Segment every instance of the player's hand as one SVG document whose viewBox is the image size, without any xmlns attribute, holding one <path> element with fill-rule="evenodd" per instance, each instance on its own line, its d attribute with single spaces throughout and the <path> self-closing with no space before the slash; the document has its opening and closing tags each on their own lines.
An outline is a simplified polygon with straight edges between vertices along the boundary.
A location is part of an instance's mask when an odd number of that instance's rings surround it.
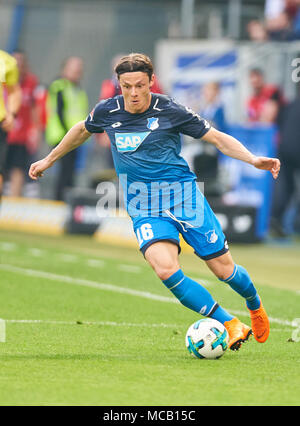
<svg viewBox="0 0 300 426">
<path fill-rule="evenodd" d="M 280 169 L 281 164 L 280 163 L 279 159 L 275 158 L 261 157 L 256 157 L 253 164 L 256 168 L 263 170 L 267 170 L 270 171 L 274 179 L 277 179 Z"/>
<path fill-rule="evenodd" d="M 45 158 L 43 159 L 38 161 L 34 163 L 30 166 L 29 173 L 28 173 L 30 178 L 34 180 L 37 180 L 38 178 L 43 176 L 43 172 L 50 167 L 51 167 L 52 164 Z"/>
<path fill-rule="evenodd" d="M 8 132 L 12 130 L 14 125 L 14 117 L 12 113 L 7 112 L 5 118 L 1 121 L 0 126 L 1 127 L 3 131 Z"/>
</svg>

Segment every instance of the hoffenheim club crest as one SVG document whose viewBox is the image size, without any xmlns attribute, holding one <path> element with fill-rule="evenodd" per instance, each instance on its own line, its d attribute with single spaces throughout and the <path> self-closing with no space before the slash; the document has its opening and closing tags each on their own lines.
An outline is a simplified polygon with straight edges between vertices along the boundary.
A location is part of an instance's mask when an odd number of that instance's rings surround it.
<svg viewBox="0 0 300 426">
<path fill-rule="evenodd" d="M 213 244 L 218 240 L 218 236 L 215 231 L 216 230 L 212 230 L 207 232 L 206 231 L 205 235 L 207 239 L 208 243 L 212 243 Z"/>
<path fill-rule="evenodd" d="M 156 118 L 153 117 L 151 118 L 146 119 L 148 120 L 147 128 L 151 130 L 154 130 L 158 128 L 159 127 L 158 120 L 160 119 Z"/>
</svg>

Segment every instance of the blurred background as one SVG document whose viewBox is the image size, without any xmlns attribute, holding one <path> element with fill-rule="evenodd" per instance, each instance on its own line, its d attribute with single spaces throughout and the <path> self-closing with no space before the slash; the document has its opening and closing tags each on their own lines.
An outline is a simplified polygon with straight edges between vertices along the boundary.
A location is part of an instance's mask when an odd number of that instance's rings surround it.
<svg viewBox="0 0 300 426">
<path fill-rule="evenodd" d="M 119 88 L 112 69 L 119 56 L 132 52 L 144 52 L 153 59 L 157 76 L 154 91 L 172 96 L 210 121 L 215 127 L 236 137 L 257 155 L 280 156 L 282 171 L 275 186 L 269 173 L 259 171 L 245 164 L 223 156 L 212 147 L 186 137 L 182 138 L 183 154 L 196 174 L 230 241 L 253 243 L 273 238 L 282 241 L 298 240 L 300 232 L 300 102 L 298 90 L 300 75 L 300 0 L 85 0 L 0 0 L 0 49 L 12 54 L 17 60 L 23 97 L 22 106 L 15 120 L 15 127 L 8 135 L 8 150 L 5 162 L 3 200 L 0 213 L 0 228 L 45 233 L 78 233 L 124 240 L 134 238 L 127 217 L 100 217 L 96 209 L 100 196 L 97 189 L 100 182 L 109 181 L 118 188 L 106 135 L 92 138 L 49 170 L 39 182 L 31 182 L 27 176 L 29 165 L 49 152 L 75 122 L 85 118 L 98 101 L 119 94 Z"/>
</svg>

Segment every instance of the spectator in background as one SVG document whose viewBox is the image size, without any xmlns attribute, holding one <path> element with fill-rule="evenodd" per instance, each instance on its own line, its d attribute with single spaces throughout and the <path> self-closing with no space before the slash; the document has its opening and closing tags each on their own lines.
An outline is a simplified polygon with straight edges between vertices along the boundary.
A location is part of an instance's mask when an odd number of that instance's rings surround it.
<svg viewBox="0 0 300 426">
<path fill-rule="evenodd" d="M 205 181 L 205 190 L 208 198 L 218 196 L 221 194 L 222 190 L 219 180 L 219 163 L 220 153 L 215 147 L 200 140 L 196 142 L 192 142 L 184 144 L 183 149 L 183 155 L 190 164 L 198 179 L 201 182 Z M 198 109 L 199 114 L 207 119 L 213 127 L 223 132 L 227 132 L 227 123 L 226 123 L 224 107 L 221 101 L 220 94 L 220 86 L 219 82 L 213 81 L 205 84 L 201 91 L 201 100 Z"/>
<path fill-rule="evenodd" d="M 220 96 L 220 84 L 217 82 L 210 82 L 205 84 L 202 91 L 203 99 L 200 109 L 199 113 L 209 121 L 211 122 L 212 126 L 223 132 L 226 132 L 226 123 L 224 107 L 221 101 Z"/>
<path fill-rule="evenodd" d="M 13 57 L 4 51 L 0 50 L 0 203 L 1 201 L 3 186 L 3 178 L 6 158 L 7 150 L 7 134 L 13 127 L 16 116 L 21 105 L 21 101 L 22 97 L 21 90 L 19 83 L 19 73 L 17 63 L 14 57 Z M 5 103 L 4 90 L 5 89 L 7 95 Z"/>
<path fill-rule="evenodd" d="M 278 87 L 273 85 L 267 84 L 265 81 L 264 74 L 261 69 L 255 68 L 250 71 L 249 78 L 252 94 L 247 103 L 247 113 L 249 122 L 253 123 L 274 124 L 279 124 L 281 109 L 284 103 L 283 95 Z"/>
<path fill-rule="evenodd" d="M 48 90 L 48 116 L 45 136 L 49 145 L 53 147 L 58 144 L 63 137 L 74 124 L 86 118 L 88 114 L 88 98 L 86 92 L 79 86 L 83 75 L 83 60 L 79 57 L 71 56 L 63 64 L 61 78 L 53 81 Z M 64 158 L 60 160 L 59 169 L 55 192 L 55 200 L 63 200 L 66 188 L 72 187 L 74 183 L 74 176 L 76 157 L 78 150 L 73 150 L 67 154 Z"/>
<path fill-rule="evenodd" d="M 282 116 L 280 145 L 279 146 L 279 158 L 281 162 L 281 173 L 277 184 L 274 189 L 273 204 L 271 222 L 271 232 L 276 236 L 282 237 L 287 235 L 283 225 L 283 221 L 286 213 L 290 206 L 291 201 L 298 196 L 298 200 L 296 200 L 297 208 L 296 222 L 300 223 L 300 205 L 299 194 L 297 194 L 297 178 L 299 183 L 300 171 L 300 93 L 298 88 L 298 95 L 296 99 L 284 108 Z"/>
<path fill-rule="evenodd" d="M 38 121 L 42 132 L 45 132 L 46 128 L 47 120 L 47 96 L 48 94 L 46 86 L 42 84 L 39 84 L 36 89 L 34 93 L 35 103 L 37 111 Z"/>
<path fill-rule="evenodd" d="M 100 89 L 99 97 L 99 101 L 113 97 L 117 95 L 121 94 L 121 91 L 117 77 L 114 71 L 115 66 L 124 55 L 122 54 L 118 54 L 112 59 L 111 63 L 112 75 L 110 79 L 105 79 L 102 83 Z M 113 162 L 112 155 L 110 149 L 110 141 L 105 131 L 101 134 L 97 134 L 94 136 L 96 141 L 101 148 L 102 152 L 102 157 L 104 157 L 104 162 L 108 169 L 113 169 Z"/>
<path fill-rule="evenodd" d="M 300 40 L 300 0 L 266 0 L 265 7 L 265 19 L 263 23 L 257 20 L 250 21 L 247 28 L 248 30 L 249 38 L 254 41 L 263 41 L 267 40 L 276 41 L 285 41 Z"/>
<path fill-rule="evenodd" d="M 281 41 L 286 41 L 299 39 L 299 34 L 297 28 L 297 17 L 299 10 L 300 0 L 268 0 L 266 6 L 266 28 L 269 34 L 270 40 Z"/>
<path fill-rule="evenodd" d="M 21 106 L 15 118 L 14 128 L 8 134 L 7 141 L 8 147 L 5 170 L 10 180 L 10 188 L 9 195 L 15 197 L 20 197 L 22 194 L 25 176 L 30 162 L 30 153 L 36 149 L 39 141 L 39 124 L 34 95 L 38 82 L 37 77 L 30 71 L 26 55 L 24 52 L 18 50 L 13 53 L 14 58 L 16 59 L 19 72 L 19 81 L 22 93 L 22 101 Z"/>
<path fill-rule="evenodd" d="M 277 19 L 280 14 L 284 12 L 286 3 L 285 0 L 266 0 L 265 3 L 265 17 L 266 21 L 272 20 L 273 19 Z"/>
<path fill-rule="evenodd" d="M 252 20 L 247 24 L 247 29 L 249 37 L 252 41 L 259 42 L 263 42 L 268 40 L 268 34 L 264 24 L 265 23 L 258 20 Z"/>
</svg>

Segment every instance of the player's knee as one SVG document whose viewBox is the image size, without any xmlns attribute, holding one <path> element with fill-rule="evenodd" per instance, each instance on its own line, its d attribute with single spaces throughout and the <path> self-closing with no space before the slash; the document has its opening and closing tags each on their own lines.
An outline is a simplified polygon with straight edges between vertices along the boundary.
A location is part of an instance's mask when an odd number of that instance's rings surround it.
<svg viewBox="0 0 300 426">
<path fill-rule="evenodd" d="M 175 265 L 164 265 L 162 266 L 158 266 L 155 268 L 154 268 L 157 275 L 160 279 L 160 280 L 164 281 L 171 277 L 174 273 L 178 271 L 179 267 L 178 265 L 174 266 Z"/>
<path fill-rule="evenodd" d="M 234 265 L 223 265 L 223 266 L 215 271 L 215 274 L 219 280 L 223 280 L 221 281 L 228 279 L 232 274 L 234 269 Z"/>
<path fill-rule="evenodd" d="M 226 252 L 226 254 L 216 258 L 209 260 L 206 262 L 208 266 L 218 279 L 223 280 L 225 280 L 229 278 L 232 274 L 233 273 L 235 264 L 230 254 Z"/>
<path fill-rule="evenodd" d="M 213 271 L 216 276 L 219 280 L 225 280 L 229 278 L 232 274 L 234 270 L 234 263 L 229 262 L 225 264 L 224 263 L 220 263 L 215 265 Z"/>
</svg>

